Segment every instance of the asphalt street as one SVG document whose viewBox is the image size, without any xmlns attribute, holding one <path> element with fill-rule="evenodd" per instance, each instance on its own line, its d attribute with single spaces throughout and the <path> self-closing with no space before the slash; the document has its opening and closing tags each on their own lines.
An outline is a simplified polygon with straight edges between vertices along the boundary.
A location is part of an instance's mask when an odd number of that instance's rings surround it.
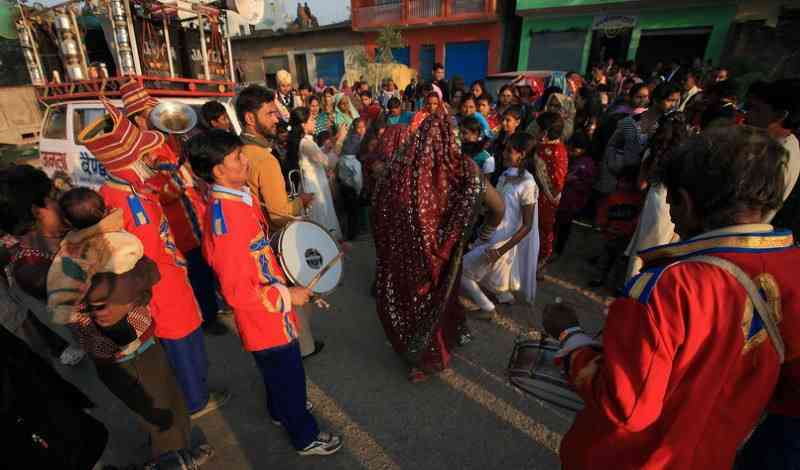
<svg viewBox="0 0 800 470">
<path fill-rule="evenodd" d="M 330 457 L 300 457 L 294 452 L 282 428 L 271 423 L 266 412 L 263 385 L 251 356 L 242 349 L 230 317 L 224 319 L 233 332 L 221 337 L 206 336 L 212 388 L 227 388 L 233 395 L 228 405 L 193 422 L 195 442 L 208 441 L 218 453 L 206 469 L 422 469 L 559 469 L 558 446 L 574 415 L 525 394 L 508 384 L 505 372 L 515 337 L 541 326 L 539 311 L 557 296 L 578 309 L 584 327 L 595 332 L 602 326 L 604 308 L 608 299 L 603 293 L 583 287 L 596 275 L 585 259 L 601 251 L 601 241 L 596 234 L 577 226 L 564 256 L 549 266 L 545 281 L 539 286 L 535 308 L 519 305 L 500 309 L 501 317 L 495 322 L 469 321 L 475 340 L 456 351 L 451 369 L 423 383 L 411 385 L 406 378 L 407 369 L 386 340 L 368 290 L 374 277 L 374 248 L 370 239 L 355 242 L 346 258 L 344 283 L 328 298 L 332 308 L 316 312 L 312 320 L 315 336 L 327 342 L 323 353 L 306 361 L 309 397 L 321 427 L 344 435 L 344 449 Z M 103 459 L 104 464 L 128 464 L 142 461 L 148 453 L 145 435 L 138 429 L 133 415 L 97 381 L 91 364 L 86 361 L 76 368 L 59 368 L 65 376 L 87 392 L 99 404 L 94 414 L 108 425 L 112 437 Z"/>
</svg>

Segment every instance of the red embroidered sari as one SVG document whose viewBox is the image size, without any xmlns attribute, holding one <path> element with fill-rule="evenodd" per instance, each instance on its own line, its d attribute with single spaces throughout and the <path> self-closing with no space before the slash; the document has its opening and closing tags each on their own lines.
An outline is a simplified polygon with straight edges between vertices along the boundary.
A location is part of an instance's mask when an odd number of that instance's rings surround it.
<svg viewBox="0 0 800 470">
<path fill-rule="evenodd" d="M 565 145 L 559 141 L 540 143 L 537 147 L 535 171 L 537 181 L 541 187 L 539 198 L 539 211 L 538 215 L 540 240 L 539 263 L 547 260 L 552 254 L 555 235 L 554 231 L 556 215 L 565 182 L 568 169 L 568 157 Z"/>
<path fill-rule="evenodd" d="M 456 343 L 464 324 L 464 311 L 457 299 L 457 290 L 460 283 L 462 253 L 483 189 L 478 168 L 470 159 L 462 156 L 456 143 L 451 123 L 446 116 L 435 114 L 424 120 L 419 128 L 387 163 L 387 170 L 375 193 L 375 241 L 377 256 L 377 311 L 391 345 L 410 365 L 428 372 L 447 368 L 451 349 Z"/>
</svg>

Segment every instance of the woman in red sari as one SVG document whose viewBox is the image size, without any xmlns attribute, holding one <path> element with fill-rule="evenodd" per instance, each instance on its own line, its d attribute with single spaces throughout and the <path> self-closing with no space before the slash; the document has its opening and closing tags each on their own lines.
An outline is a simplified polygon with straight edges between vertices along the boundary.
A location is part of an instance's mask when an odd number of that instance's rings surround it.
<svg viewBox="0 0 800 470">
<path fill-rule="evenodd" d="M 553 252 L 553 246 L 555 235 L 555 220 L 568 169 L 568 156 L 566 148 L 561 139 L 565 122 L 557 112 L 544 112 L 537 119 L 537 123 L 541 131 L 541 140 L 536 149 L 535 167 L 533 172 L 540 187 L 539 204 L 539 232 L 540 236 L 539 267 L 537 273 L 541 274 L 544 267 Z"/>
<path fill-rule="evenodd" d="M 483 193 L 483 184 L 478 167 L 468 158 L 463 157 L 457 144 L 451 123 L 442 112 L 434 112 L 421 123 L 419 128 L 386 163 L 384 176 L 377 186 L 374 199 L 375 213 L 374 233 L 377 256 L 377 311 L 389 340 L 396 352 L 402 356 L 410 366 L 409 380 L 413 382 L 424 380 L 428 375 L 447 368 L 452 349 L 467 334 L 464 312 L 458 300 L 462 257 L 468 234 Z"/>
</svg>

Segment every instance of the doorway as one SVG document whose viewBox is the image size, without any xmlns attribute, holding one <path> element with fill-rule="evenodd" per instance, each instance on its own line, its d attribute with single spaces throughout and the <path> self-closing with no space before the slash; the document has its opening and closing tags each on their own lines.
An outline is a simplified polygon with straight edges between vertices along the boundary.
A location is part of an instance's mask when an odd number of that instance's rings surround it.
<svg viewBox="0 0 800 470">
<path fill-rule="evenodd" d="M 652 70 L 658 62 L 667 63 L 672 60 L 676 60 L 680 64 L 690 64 L 697 57 L 704 58 L 711 32 L 711 28 L 687 28 L 683 29 L 642 30 L 639 46 L 636 55 L 636 61 L 643 70 Z"/>
<path fill-rule="evenodd" d="M 592 32 L 592 36 L 589 63 L 589 67 L 599 63 L 604 63 L 609 59 L 613 59 L 615 64 L 619 64 L 627 60 L 629 46 L 633 29 L 630 28 L 619 30 L 607 30 L 597 29 Z"/>
<path fill-rule="evenodd" d="M 295 54 L 294 57 L 296 72 L 296 80 L 298 86 L 304 84 L 310 84 L 309 80 L 308 71 L 308 67 L 306 54 Z"/>
</svg>

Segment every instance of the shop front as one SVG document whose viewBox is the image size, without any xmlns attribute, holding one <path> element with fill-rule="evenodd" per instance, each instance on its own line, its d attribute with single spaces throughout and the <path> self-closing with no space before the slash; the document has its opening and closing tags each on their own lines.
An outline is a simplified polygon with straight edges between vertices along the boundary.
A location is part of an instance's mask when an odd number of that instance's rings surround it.
<svg viewBox="0 0 800 470">
<path fill-rule="evenodd" d="M 572 1 L 569 7 L 558 7 L 558 2 L 519 0 L 516 9 L 523 19 L 518 70 L 573 70 L 586 73 L 590 65 L 612 59 L 617 63 L 627 60 L 635 60 L 643 70 L 649 70 L 658 62 L 668 62 L 674 59 L 689 63 L 696 58 L 718 63 L 728 31 L 737 11 L 736 4 L 696 5 L 671 3 L 667 8 L 654 6 L 655 2 L 638 2 L 642 5 L 636 9 L 627 2 Z"/>
</svg>

